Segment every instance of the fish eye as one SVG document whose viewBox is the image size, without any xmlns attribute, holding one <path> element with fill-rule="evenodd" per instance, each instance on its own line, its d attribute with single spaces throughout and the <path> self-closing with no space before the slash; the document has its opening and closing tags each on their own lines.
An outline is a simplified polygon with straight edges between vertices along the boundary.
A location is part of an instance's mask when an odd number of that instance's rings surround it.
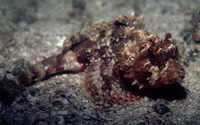
<svg viewBox="0 0 200 125">
<path fill-rule="evenodd" d="M 174 44 L 170 43 L 172 44 L 168 44 L 162 45 L 164 44 L 158 45 L 154 45 L 150 47 L 149 48 L 147 52 L 147 56 L 151 63 L 154 65 L 162 66 L 162 64 L 163 64 L 171 58 L 172 59 L 177 59 L 178 57 L 178 51 L 177 47 Z"/>
</svg>

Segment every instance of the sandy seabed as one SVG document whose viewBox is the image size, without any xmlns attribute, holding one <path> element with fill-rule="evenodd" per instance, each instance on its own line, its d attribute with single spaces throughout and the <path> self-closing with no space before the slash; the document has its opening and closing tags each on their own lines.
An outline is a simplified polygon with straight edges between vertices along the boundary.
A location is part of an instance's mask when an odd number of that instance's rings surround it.
<svg viewBox="0 0 200 125">
<path fill-rule="evenodd" d="M 150 31 L 162 37 L 166 33 L 170 32 L 175 40 L 179 49 L 186 72 L 185 80 L 179 85 L 174 85 L 164 89 L 156 90 L 139 101 L 130 105 L 112 106 L 105 106 L 100 108 L 94 103 L 92 99 L 87 96 L 83 89 L 83 73 L 57 75 L 46 80 L 39 81 L 34 85 L 28 88 L 13 101 L 11 105 L 5 105 L 0 101 L 0 125 L 52 125 L 75 124 L 135 124 L 139 125 L 154 124 L 170 124 L 196 125 L 200 124 L 200 49 L 200 43 L 194 41 L 189 37 L 192 33 L 193 27 L 192 20 L 200 4 L 199 0 L 184 1 L 174 0 L 154 0 L 150 1 L 144 0 L 139 1 L 129 0 L 126 1 L 122 0 L 50 0 L 35 0 L 26 1 L 20 0 L 16 3 L 11 0 L 0 0 L 0 63 L 5 63 L 11 66 L 19 59 L 25 59 L 34 64 L 35 63 L 60 52 L 62 47 L 63 40 L 70 35 L 83 30 L 90 25 L 98 22 L 116 19 L 120 15 L 129 15 L 133 10 L 139 15 L 144 15 L 146 26 Z"/>
</svg>

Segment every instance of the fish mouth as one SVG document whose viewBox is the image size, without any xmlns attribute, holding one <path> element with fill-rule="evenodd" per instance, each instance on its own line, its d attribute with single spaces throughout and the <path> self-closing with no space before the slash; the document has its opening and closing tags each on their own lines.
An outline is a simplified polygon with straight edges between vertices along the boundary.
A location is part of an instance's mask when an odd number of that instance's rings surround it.
<svg viewBox="0 0 200 125">
<path fill-rule="evenodd" d="M 141 88 L 158 88 L 163 86 L 172 84 L 177 83 L 181 83 L 185 76 L 185 72 L 184 68 L 183 68 L 178 60 L 169 59 L 169 60 L 164 63 L 162 67 L 163 68 L 158 68 L 158 66 L 152 66 L 151 70 L 150 70 L 142 75 L 143 77 L 136 77 L 141 79 L 138 79 L 137 78 L 138 82 L 133 81 L 132 84 L 133 85 L 135 85 Z M 147 77 L 144 77 L 145 75 Z"/>
<path fill-rule="evenodd" d="M 159 73 L 158 78 L 155 82 L 158 84 L 156 86 L 166 85 L 176 83 L 181 83 L 185 76 L 185 71 L 183 67 L 181 65 L 179 61 L 171 59 L 169 59 L 165 64 L 165 65 L 161 70 Z"/>
</svg>

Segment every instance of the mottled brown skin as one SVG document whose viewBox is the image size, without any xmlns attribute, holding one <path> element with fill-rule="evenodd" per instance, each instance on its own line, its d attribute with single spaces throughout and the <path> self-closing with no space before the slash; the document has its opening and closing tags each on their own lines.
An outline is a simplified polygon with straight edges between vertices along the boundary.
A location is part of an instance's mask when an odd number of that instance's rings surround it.
<svg viewBox="0 0 200 125">
<path fill-rule="evenodd" d="M 84 32 L 73 35 L 65 40 L 62 53 L 44 60 L 32 66 L 28 66 L 24 72 L 15 73 L 18 79 L 18 84 L 29 85 L 28 82 L 37 80 L 52 74 L 54 74 L 65 71 L 77 71 L 84 70 L 85 74 L 85 82 L 84 80 L 85 89 L 94 100 L 98 102 L 107 102 L 115 104 L 127 104 L 132 102 L 136 99 L 133 91 L 130 87 L 135 86 L 139 88 L 148 88 L 152 87 L 156 88 L 165 85 L 182 82 L 185 75 L 185 72 L 179 61 L 179 55 L 177 47 L 171 37 L 169 33 L 165 35 L 164 39 L 161 39 L 157 36 L 151 33 L 145 28 L 144 19 L 143 17 L 137 18 L 135 14 L 131 13 L 129 17 L 123 16 L 119 16 L 119 19 L 113 21 L 97 23 L 87 28 Z M 14 71 L 18 71 L 17 67 Z"/>
</svg>

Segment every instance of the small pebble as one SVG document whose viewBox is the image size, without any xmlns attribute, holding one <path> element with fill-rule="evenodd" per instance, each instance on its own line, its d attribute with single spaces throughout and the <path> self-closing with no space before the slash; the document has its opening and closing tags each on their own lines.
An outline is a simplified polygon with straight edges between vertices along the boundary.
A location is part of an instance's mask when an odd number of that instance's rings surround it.
<svg viewBox="0 0 200 125">
<path fill-rule="evenodd" d="M 33 125 L 35 122 L 36 118 L 36 114 L 28 114 L 25 116 L 24 123 L 27 125 Z"/>
<path fill-rule="evenodd" d="M 153 111 L 159 114 L 159 115 L 163 115 L 168 112 L 169 112 L 169 109 L 166 105 L 158 103 L 159 104 L 155 104 L 151 107 L 155 110 Z"/>
<path fill-rule="evenodd" d="M 63 106 L 63 102 L 58 100 L 53 102 L 52 103 L 54 107 L 54 108 L 59 109 L 61 109 Z"/>
</svg>

